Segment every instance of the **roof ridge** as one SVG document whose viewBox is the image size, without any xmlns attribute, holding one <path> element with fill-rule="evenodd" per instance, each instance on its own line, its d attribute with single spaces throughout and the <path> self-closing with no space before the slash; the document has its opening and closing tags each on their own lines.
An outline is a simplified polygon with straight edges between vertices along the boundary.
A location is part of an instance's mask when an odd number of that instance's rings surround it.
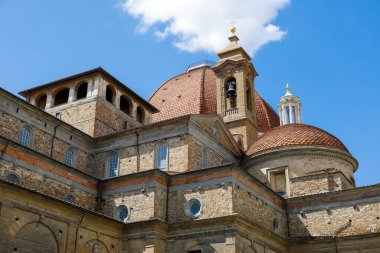
<svg viewBox="0 0 380 253">
<path fill-rule="evenodd" d="M 204 88 L 205 89 L 204 85 L 205 83 L 206 67 L 202 67 L 203 71 L 202 70 L 201 84 L 200 101 L 200 106 L 199 111 L 200 109 L 199 113 L 202 114 L 204 111 L 204 107 L 205 99 L 204 94 L 205 96 L 205 92 Z"/>
</svg>

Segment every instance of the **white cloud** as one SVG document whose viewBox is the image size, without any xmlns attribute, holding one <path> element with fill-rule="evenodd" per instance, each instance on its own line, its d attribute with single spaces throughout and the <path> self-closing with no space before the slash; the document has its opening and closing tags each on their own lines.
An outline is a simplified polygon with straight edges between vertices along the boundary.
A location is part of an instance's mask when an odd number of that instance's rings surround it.
<svg viewBox="0 0 380 253">
<path fill-rule="evenodd" d="M 174 45 L 180 49 L 185 51 L 194 52 L 201 50 L 215 52 L 224 48 L 228 42 L 227 38 L 230 34 L 229 30 L 232 21 L 236 21 L 237 33 L 240 39 L 240 44 L 251 54 L 257 51 L 260 47 L 269 42 L 281 40 L 286 33 L 277 26 L 270 23 L 276 18 L 279 10 L 289 4 L 290 0 L 123 0 L 121 7 L 125 12 L 139 20 L 139 24 L 136 30 L 140 33 L 146 33 L 151 27 L 155 28 L 155 36 L 160 39 L 165 39 L 169 36 L 174 36 Z"/>
</svg>

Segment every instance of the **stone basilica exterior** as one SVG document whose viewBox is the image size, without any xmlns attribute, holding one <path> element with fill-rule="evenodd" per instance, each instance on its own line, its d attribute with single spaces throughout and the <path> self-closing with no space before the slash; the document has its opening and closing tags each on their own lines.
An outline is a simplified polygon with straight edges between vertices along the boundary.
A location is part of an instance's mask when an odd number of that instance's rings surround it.
<svg viewBox="0 0 380 253">
<path fill-rule="evenodd" d="M 355 187 L 354 173 L 359 164 L 340 140 L 322 129 L 302 123 L 301 101 L 287 89 L 278 106 L 278 113 L 256 92 L 254 80 L 258 75 L 247 52 L 239 45 L 237 35 L 232 35 L 226 48 L 217 53 L 220 59 L 217 63 L 203 62 L 191 65 L 186 72 L 173 77 L 159 87 L 147 101 L 103 69 L 97 68 L 19 92 L 24 100 L 0 88 L 0 252 L 83 253 L 151 253 L 155 252 L 184 253 L 295 253 L 301 252 L 334 253 L 369 253 L 380 252 L 380 185 Z"/>
</svg>

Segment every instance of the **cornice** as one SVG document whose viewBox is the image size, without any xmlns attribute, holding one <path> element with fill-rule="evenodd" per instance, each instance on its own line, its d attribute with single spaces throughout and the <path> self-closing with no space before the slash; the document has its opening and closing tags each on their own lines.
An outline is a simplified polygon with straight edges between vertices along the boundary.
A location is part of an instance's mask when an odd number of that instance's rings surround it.
<svg viewBox="0 0 380 253">
<path fill-rule="evenodd" d="M 307 145 L 296 145 L 296 147 L 288 146 L 283 147 L 275 149 L 268 150 L 256 155 L 253 155 L 244 159 L 242 162 L 242 167 L 245 168 L 256 164 L 262 162 L 278 158 L 286 157 L 299 156 L 315 156 L 333 158 L 344 160 L 352 165 L 355 172 L 358 167 L 358 162 L 351 154 L 342 151 L 338 149 L 329 147 L 312 145 L 313 146 Z"/>
</svg>

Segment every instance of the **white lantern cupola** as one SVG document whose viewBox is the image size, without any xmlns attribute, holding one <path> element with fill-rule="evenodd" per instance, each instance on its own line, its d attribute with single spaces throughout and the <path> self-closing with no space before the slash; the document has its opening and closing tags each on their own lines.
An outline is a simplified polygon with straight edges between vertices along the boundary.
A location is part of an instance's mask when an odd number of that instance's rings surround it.
<svg viewBox="0 0 380 253">
<path fill-rule="evenodd" d="M 297 124 L 302 123 L 301 110 L 302 104 L 299 98 L 291 93 L 289 84 L 287 84 L 286 87 L 286 94 L 280 99 L 280 103 L 278 104 L 278 108 L 279 112 L 281 125 L 293 124 Z"/>
</svg>

